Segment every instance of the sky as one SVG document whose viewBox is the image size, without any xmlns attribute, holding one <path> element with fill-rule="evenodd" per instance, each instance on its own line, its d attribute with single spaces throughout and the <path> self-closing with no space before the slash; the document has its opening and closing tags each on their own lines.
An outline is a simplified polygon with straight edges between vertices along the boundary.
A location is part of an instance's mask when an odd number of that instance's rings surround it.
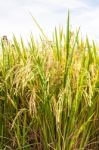
<svg viewBox="0 0 99 150">
<path fill-rule="evenodd" d="M 71 29 L 76 30 L 79 26 L 81 31 L 81 35 L 84 36 L 88 35 L 88 37 L 97 41 L 99 41 L 99 17 L 98 19 L 99 11 L 99 0 L 0 0 L 0 39 L 3 35 L 7 35 L 11 40 L 13 33 L 14 33 L 19 40 L 20 35 L 26 40 L 29 38 L 31 31 L 34 36 L 38 38 L 40 34 L 39 30 L 33 21 L 30 12 L 35 18 L 38 22 L 48 37 L 51 37 L 52 33 L 54 30 L 55 26 L 58 27 L 59 25 L 66 26 L 66 20 L 68 9 L 70 10 Z"/>
</svg>

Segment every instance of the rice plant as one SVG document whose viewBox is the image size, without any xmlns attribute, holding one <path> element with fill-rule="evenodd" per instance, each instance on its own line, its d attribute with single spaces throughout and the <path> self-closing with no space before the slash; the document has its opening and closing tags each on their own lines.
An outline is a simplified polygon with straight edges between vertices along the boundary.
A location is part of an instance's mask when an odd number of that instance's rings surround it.
<svg viewBox="0 0 99 150">
<path fill-rule="evenodd" d="M 0 70 L 0 149 L 8 150 L 8 149 L 12 150 L 16 149 L 17 150 L 85 150 L 89 149 L 98 150 L 99 148 L 99 126 L 98 128 L 99 120 L 99 60 L 98 49 L 93 41 L 90 45 L 90 43 L 87 36 L 85 41 L 80 38 L 79 33 L 79 28 L 74 34 L 70 28 L 70 18 L 68 12 L 67 23 L 67 28 L 65 31 L 61 26 L 59 30 L 55 28 L 52 42 L 46 37 L 43 31 L 39 25 L 33 17 L 33 19 L 36 23 L 43 35 L 39 44 L 35 42 L 35 38 L 31 34 L 30 39 L 27 48 L 21 36 L 20 43 L 13 34 L 13 46 L 11 42 L 4 43 L 1 39 Z"/>
</svg>

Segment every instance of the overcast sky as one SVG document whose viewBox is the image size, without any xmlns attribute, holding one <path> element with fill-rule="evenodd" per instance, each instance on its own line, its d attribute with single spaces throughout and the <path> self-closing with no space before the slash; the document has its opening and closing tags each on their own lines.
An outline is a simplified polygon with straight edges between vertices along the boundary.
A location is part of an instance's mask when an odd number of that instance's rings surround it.
<svg viewBox="0 0 99 150">
<path fill-rule="evenodd" d="M 31 12 L 45 32 L 48 36 L 51 36 L 52 30 L 53 32 L 55 26 L 61 25 L 65 26 L 66 22 L 66 18 L 68 10 L 68 8 L 71 12 L 71 25 L 74 30 L 80 26 L 82 34 L 85 35 L 87 34 L 90 38 L 91 37 L 96 40 L 99 40 L 99 0 L 0 0 L 0 36 L 1 38 L 3 35 L 7 35 L 10 40 L 13 32 L 17 37 L 18 39 L 21 34 L 23 36 L 25 40 L 28 39 L 29 36 L 31 32 L 36 36 L 39 35 L 39 31 L 35 24 L 34 23 L 31 16 L 30 16 L 29 12 Z"/>
</svg>

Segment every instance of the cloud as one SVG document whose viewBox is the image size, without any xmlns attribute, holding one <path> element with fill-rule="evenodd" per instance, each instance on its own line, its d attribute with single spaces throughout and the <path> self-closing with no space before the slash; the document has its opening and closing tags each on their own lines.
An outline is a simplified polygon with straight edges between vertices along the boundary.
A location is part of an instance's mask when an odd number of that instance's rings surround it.
<svg viewBox="0 0 99 150">
<path fill-rule="evenodd" d="M 91 11 L 89 11 L 84 15 L 83 16 L 82 25 L 83 31 L 84 29 L 86 33 L 91 37 L 93 37 L 90 39 L 96 39 L 94 40 L 99 41 L 99 19 L 98 18 L 99 10 L 98 6 L 95 10 L 93 7 L 89 10 Z"/>
<path fill-rule="evenodd" d="M 7 34 L 10 38 L 12 35 L 12 33 L 15 33 L 19 38 L 20 34 L 24 37 L 27 38 L 27 34 L 28 36 L 31 31 L 36 36 L 38 36 L 40 32 L 32 20 L 31 16 L 29 14 L 29 10 L 32 14 L 37 20 L 41 26 L 44 30 L 47 35 L 51 36 L 52 31 L 53 31 L 55 26 L 59 24 L 63 25 L 65 28 L 66 24 L 66 17 L 68 9 L 70 9 L 71 13 L 71 24 L 73 29 L 75 29 L 80 26 L 81 28 L 82 34 L 84 35 L 88 34 L 91 37 L 95 39 L 98 39 L 99 37 L 99 33 L 98 29 L 99 25 L 98 17 L 99 11 L 99 6 L 95 7 L 95 4 L 93 8 L 92 4 L 89 5 L 89 0 L 88 1 L 88 2 L 80 0 L 27 0 L 29 1 L 25 0 L 8 0 L 6 3 L 6 0 L 3 0 L 0 4 L 0 36 L 4 35 L 2 34 Z"/>
</svg>

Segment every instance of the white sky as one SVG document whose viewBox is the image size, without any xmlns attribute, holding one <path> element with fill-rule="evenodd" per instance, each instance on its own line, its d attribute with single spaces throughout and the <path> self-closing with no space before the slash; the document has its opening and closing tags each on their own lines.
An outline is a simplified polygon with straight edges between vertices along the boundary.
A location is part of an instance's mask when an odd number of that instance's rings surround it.
<svg viewBox="0 0 99 150">
<path fill-rule="evenodd" d="M 53 31 L 55 26 L 61 25 L 65 26 L 66 24 L 66 18 L 68 9 L 70 9 L 71 13 L 71 25 L 74 30 L 80 26 L 82 34 L 82 35 L 86 35 L 86 34 L 93 39 L 99 41 L 99 21 L 98 17 L 99 11 L 99 4 L 97 0 L 91 1 L 93 0 L 0 0 L 0 36 L 1 38 L 3 35 L 7 35 L 10 40 L 13 32 L 15 34 L 18 39 L 20 35 L 26 40 L 27 40 L 31 32 L 32 32 L 34 36 L 38 37 L 39 33 L 40 33 L 38 29 L 34 23 L 31 16 L 30 17 L 29 10 L 36 19 L 40 25 L 44 30 L 46 34 L 46 35 L 51 36 L 52 31 Z"/>
</svg>

